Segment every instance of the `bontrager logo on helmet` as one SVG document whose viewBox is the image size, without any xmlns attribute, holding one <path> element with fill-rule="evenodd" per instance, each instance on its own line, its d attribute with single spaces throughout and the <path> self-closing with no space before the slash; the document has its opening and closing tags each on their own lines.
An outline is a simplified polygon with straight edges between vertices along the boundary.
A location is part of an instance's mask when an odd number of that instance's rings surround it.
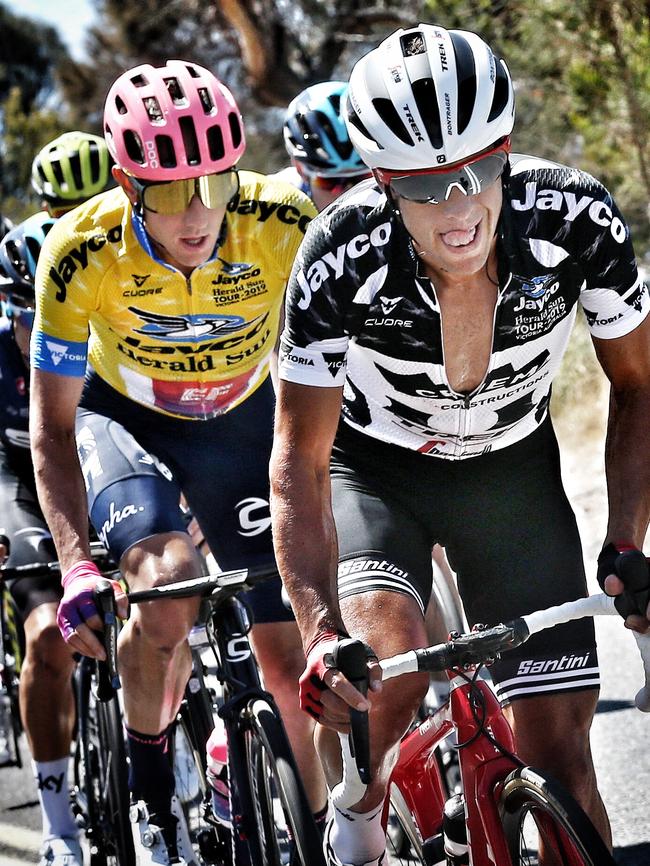
<svg viewBox="0 0 650 866">
<path fill-rule="evenodd" d="M 358 61 L 351 73 L 348 95 L 346 122 L 352 143 L 369 168 L 410 171 L 463 162 L 509 136 L 514 124 L 514 92 L 507 66 L 478 35 L 467 31 L 445 29 L 436 25 L 422 24 L 408 30 L 398 30 Z"/>
<path fill-rule="evenodd" d="M 145 181 L 166 181 L 195 178 L 228 170 L 235 165 L 245 150 L 245 138 L 241 115 L 232 94 L 210 71 L 196 64 L 178 60 L 169 60 L 165 66 L 157 68 L 147 64 L 136 67 L 121 75 L 110 88 L 104 109 L 104 130 L 108 148 L 118 166 L 138 179 Z"/>
</svg>

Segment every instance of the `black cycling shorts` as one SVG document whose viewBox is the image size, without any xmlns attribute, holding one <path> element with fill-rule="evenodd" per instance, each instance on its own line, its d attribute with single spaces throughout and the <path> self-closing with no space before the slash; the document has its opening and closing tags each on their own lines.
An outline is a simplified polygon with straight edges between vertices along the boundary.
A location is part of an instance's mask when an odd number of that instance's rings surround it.
<svg viewBox="0 0 650 866">
<path fill-rule="evenodd" d="M 457 579 L 469 624 L 481 622 L 490 625 L 587 594 L 581 544 L 575 518 L 562 486 L 558 448 L 549 418 L 534 434 L 508 448 L 461 461 L 444 460 L 372 439 L 341 424 L 332 456 L 332 498 L 340 548 L 339 591 L 341 598 L 368 590 L 380 589 L 409 594 L 424 612 L 430 596 L 432 576 L 431 551 L 434 542 L 444 546 Z M 593 621 L 584 619 L 539 633 L 519 648 L 508 652 L 491 669 L 498 695 L 505 703 L 522 697 L 597 688 L 599 680 Z"/>
<path fill-rule="evenodd" d="M 31 458 L 27 449 L 15 454 L 0 444 L 0 529 L 10 539 L 10 555 L 6 565 L 13 566 L 50 562 L 57 559 L 54 544 L 37 500 Z M 10 591 L 23 622 L 32 610 L 44 603 L 58 602 L 62 595 L 59 576 L 54 574 L 35 578 L 22 578 L 10 582 Z"/>
<path fill-rule="evenodd" d="M 270 525 L 268 466 L 272 441 L 274 394 L 270 377 L 244 403 L 225 414 L 209 420 L 187 420 L 168 416 L 132 402 L 91 372 L 76 415 L 77 448 L 87 490 L 89 514 L 96 531 L 116 561 L 133 545 L 153 535 L 174 531 L 186 531 L 186 520 L 179 506 L 181 490 L 198 521 L 216 561 L 223 570 L 267 565 L 274 562 Z M 293 620 L 293 615 L 282 602 L 280 578 L 259 585 L 245 595 L 257 623 Z"/>
</svg>

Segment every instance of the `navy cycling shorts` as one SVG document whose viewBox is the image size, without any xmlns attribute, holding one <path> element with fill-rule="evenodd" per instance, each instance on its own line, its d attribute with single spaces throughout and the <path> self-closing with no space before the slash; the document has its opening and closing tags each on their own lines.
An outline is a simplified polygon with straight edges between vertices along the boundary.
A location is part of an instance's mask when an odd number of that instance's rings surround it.
<svg viewBox="0 0 650 866">
<path fill-rule="evenodd" d="M 562 486 L 558 448 L 549 418 L 533 435 L 507 448 L 460 461 L 448 461 L 369 438 L 341 424 L 332 460 L 332 497 L 340 549 L 339 596 L 343 598 L 372 589 L 407 594 L 423 612 L 430 597 L 432 577 L 431 550 L 434 542 L 443 545 L 455 573 L 469 623 L 493 624 L 586 595 L 586 585 L 581 544 L 575 518 Z M 505 703 L 522 697 L 598 688 L 599 676 L 592 619 L 584 619 L 539 633 L 517 649 L 508 652 L 490 669 L 499 696 Z"/>
<path fill-rule="evenodd" d="M 171 417 L 132 402 L 91 372 L 76 417 L 77 448 L 87 490 L 90 519 L 98 535 L 117 562 L 128 548 L 151 536 L 172 531 L 186 531 L 187 522 L 178 502 L 182 491 L 220 568 L 224 570 L 267 565 L 274 562 L 270 523 L 268 466 L 272 441 L 274 394 L 270 377 L 242 405 L 214 419 L 197 421 Z M 293 620 L 281 597 L 280 578 L 263 583 L 244 596 L 253 611 L 255 623 Z"/>
<path fill-rule="evenodd" d="M 13 566 L 52 562 L 57 559 L 54 544 L 37 500 L 31 458 L 28 449 L 22 449 L 19 454 L 0 445 L 0 529 L 10 540 L 10 555 L 6 565 Z M 42 604 L 59 601 L 62 595 L 59 574 L 21 578 L 10 582 L 10 591 L 23 622 L 31 611 Z"/>
</svg>

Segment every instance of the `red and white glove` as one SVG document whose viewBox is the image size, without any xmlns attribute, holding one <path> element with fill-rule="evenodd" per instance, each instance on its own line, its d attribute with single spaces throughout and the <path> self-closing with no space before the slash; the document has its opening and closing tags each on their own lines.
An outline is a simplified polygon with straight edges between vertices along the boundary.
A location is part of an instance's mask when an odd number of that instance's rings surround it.
<svg viewBox="0 0 650 866">
<path fill-rule="evenodd" d="M 78 562 L 66 571 L 62 579 L 64 594 L 59 604 L 57 612 L 57 624 L 65 641 L 69 642 L 78 626 L 95 616 L 99 616 L 99 612 L 95 604 L 93 596 L 97 583 L 103 576 L 93 561 L 84 560 Z M 124 594 L 121 586 L 116 580 L 111 581 L 116 598 Z"/>
<path fill-rule="evenodd" d="M 306 667 L 299 680 L 299 697 L 301 709 L 308 713 L 318 721 L 322 716 L 324 709 L 321 699 L 321 693 L 328 688 L 323 678 L 326 671 L 332 667 L 331 658 L 332 651 L 338 642 L 347 635 L 341 632 L 328 631 L 322 633 L 315 638 L 306 650 Z"/>
</svg>

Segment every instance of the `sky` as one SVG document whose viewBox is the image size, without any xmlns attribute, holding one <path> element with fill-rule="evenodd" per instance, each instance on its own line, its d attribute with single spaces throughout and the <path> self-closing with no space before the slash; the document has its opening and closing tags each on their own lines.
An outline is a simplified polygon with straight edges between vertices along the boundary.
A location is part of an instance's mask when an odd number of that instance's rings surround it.
<svg viewBox="0 0 650 866">
<path fill-rule="evenodd" d="M 95 16 L 94 8 L 89 0 L 8 0 L 5 5 L 10 8 L 16 14 L 32 18 L 37 18 L 57 28 L 63 41 L 67 46 L 73 58 L 77 60 L 86 59 L 83 46 L 84 32 L 93 21 Z"/>
</svg>

